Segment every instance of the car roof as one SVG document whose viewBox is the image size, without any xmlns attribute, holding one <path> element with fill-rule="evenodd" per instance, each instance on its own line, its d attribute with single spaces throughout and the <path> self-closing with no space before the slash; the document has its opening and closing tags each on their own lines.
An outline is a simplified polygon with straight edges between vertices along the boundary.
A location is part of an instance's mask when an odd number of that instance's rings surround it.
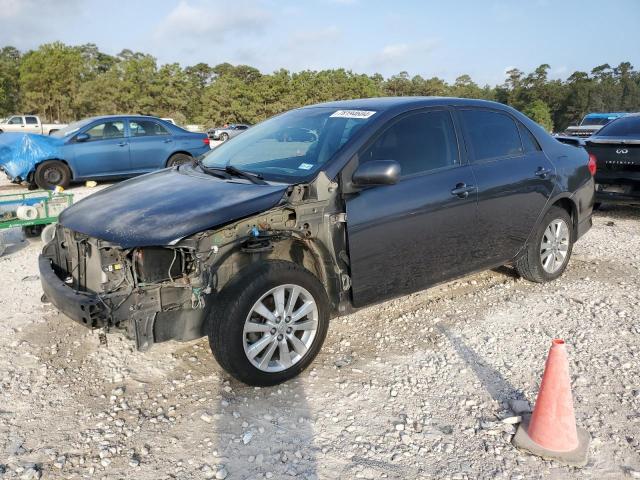
<svg viewBox="0 0 640 480">
<path fill-rule="evenodd" d="M 484 100 L 450 97 L 415 97 L 408 96 L 404 97 L 380 97 L 337 101 L 322 103 L 308 106 L 303 108 L 326 107 L 344 109 L 369 109 L 379 111 L 401 108 L 409 108 L 425 106 L 470 106 L 487 107 L 505 109 L 509 108 L 503 104 L 496 102 Z"/>
<path fill-rule="evenodd" d="M 148 115 L 132 114 L 121 114 L 119 115 L 103 115 L 99 116 L 89 117 L 85 119 L 86 121 L 105 120 L 112 118 L 122 118 L 124 117 L 129 118 L 161 120 L 163 118 Z"/>
</svg>

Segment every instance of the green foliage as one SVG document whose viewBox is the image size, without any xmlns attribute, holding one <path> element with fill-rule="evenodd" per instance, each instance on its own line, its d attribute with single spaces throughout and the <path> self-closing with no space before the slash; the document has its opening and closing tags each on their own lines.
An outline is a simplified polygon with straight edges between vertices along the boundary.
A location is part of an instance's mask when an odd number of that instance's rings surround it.
<svg viewBox="0 0 640 480">
<path fill-rule="evenodd" d="M 385 80 L 380 74 L 366 75 L 342 69 L 292 72 L 282 69 L 266 75 L 252 66 L 224 63 L 213 66 L 201 63 L 183 68 L 178 64 L 158 65 L 155 58 L 147 54 L 125 50 L 114 57 L 101 52 L 94 44 L 71 46 L 56 42 L 22 54 L 10 45 L 0 49 L 0 117 L 25 112 L 41 115 L 45 120 L 66 122 L 94 115 L 122 113 L 142 113 L 170 117 L 181 123 L 198 123 L 210 126 L 233 122 L 255 123 L 286 110 L 309 104 L 342 99 L 382 96 L 448 96 L 489 99 L 508 104 L 524 112 L 547 129 L 561 131 L 590 111 L 640 111 L 640 76 L 627 61 L 614 67 L 604 64 L 594 67 L 590 73 L 574 72 L 565 81 L 548 79 L 550 65 L 542 64 L 529 74 L 515 68 L 507 72 L 504 84 L 496 86 L 478 86 L 468 74 L 460 75 L 452 85 L 437 77 L 410 76 L 406 70 Z"/>
<path fill-rule="evenodd" d="M 553 131 L 553 122 L 550 110 L 548 106 L 544 101 L 540 100 L 535 100 L 525 107 L 522 112 L 550 132 Z"/>
</svg>

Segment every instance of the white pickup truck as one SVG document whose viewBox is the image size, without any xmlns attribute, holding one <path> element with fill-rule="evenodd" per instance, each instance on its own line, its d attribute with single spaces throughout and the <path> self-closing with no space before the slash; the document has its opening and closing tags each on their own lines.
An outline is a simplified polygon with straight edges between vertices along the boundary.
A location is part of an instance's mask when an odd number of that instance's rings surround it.
<svg viewBox="0 0 640 480">
<path fill-rule="evenodd" d="M 39 117 L 34 115 L 14 115 L 0 122 L 0 133 L 7 132 L 12 132 L 33 133 L 45 135 L 49 135 L 65 127 L 67 124 L 42 124 Z"/>
</svg>

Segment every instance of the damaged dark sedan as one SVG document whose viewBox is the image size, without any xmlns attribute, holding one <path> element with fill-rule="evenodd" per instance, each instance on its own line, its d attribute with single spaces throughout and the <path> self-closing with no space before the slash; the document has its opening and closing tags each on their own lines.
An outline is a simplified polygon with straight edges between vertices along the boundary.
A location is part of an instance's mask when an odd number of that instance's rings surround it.
<svg viewBox="0 0 640 480">
<path fill-rule="evenodd" d="M 588 154 L 580 147 L 560 143 L 520 112 L 497 103 L 467 99 L 406 97 L 354 100 L 310 106 L 284 113 L 256 126 L 189 165 L 181 165 L 130 180 L 85 198 L 62 214 L 53 240 L 45 246 L 39 264 L 45 297 L 70 318 L 87 327 L 126 331 L 141 351 L 166 340 L 190 340 L 207 335 L 215 358 L 234 377 L 251 385 L 271 385 L 290 379 L 311 363 L 325 339 L 330 318 L 477 271 L 509 264 L 531 282 L 554 281 L 566 268 L 574 242 L 590 228 L 595 186 Z M 292 137 L 283 134 L 293 130 L 313 133 Z"/>
</svg>

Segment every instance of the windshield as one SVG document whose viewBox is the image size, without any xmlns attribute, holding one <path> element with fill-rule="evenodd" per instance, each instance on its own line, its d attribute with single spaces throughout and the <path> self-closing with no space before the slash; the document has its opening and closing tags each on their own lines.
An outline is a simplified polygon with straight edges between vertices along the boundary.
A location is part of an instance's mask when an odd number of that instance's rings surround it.
<svg viewBox="0 0 640 480">
<path fill-rule="evenodd" d="M 229 165 L 248 172 L 259 174 L 268 180 L 294 182 L 314 174 L 345 144 L 354 136 L 355 132 L 368 122 L 375 112 L 359 110 L 343 110 L 327 107 L 316 107 L 290 111 L 270 119 L 249 129 L 244 133 L 221 145 L 205 155 L 202 162 L 208 168 L 224 168 Z"/>
<path fill-rule="evenodd" d="M 610 122 L 613 118 L 599 117 L 585 117 L 582 121 L 580 125 L 583 126 L 600 126 L 605 125 Z"/>
<path fill-rule="evenodd" d="M 79 130 L 93 120 L 91 117 L 90 119 L 86 119 L 74 122 L 61 129 L 51 133 L 52 137 L 64 138 L 73 134 Z"/>
<path fill-rule="evenodd" d="M 600 137 L 604 136 L 607 137 L 634 137 L 640 140 L 640 116 L 631 116 L 620 118 L 608 124 L 600 130 L 596 134 Z"/>
</svg>

